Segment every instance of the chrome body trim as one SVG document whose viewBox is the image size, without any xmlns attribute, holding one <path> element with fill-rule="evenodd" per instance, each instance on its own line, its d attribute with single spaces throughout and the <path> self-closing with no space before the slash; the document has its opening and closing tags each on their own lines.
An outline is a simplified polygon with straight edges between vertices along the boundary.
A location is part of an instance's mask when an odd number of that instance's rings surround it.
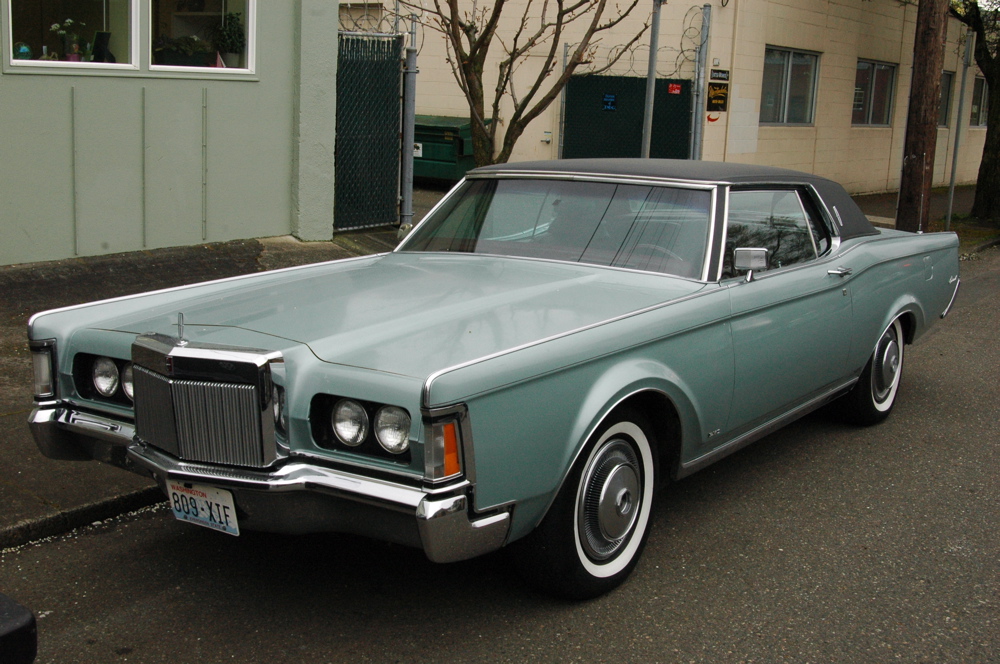
<svg viewBox="0 0 1000 664">
<path fill-rule="evenodd" d="M 678 468 L 677 479 L 685 477 L 733 453 L 824 405 L 846 391 L 856 383 L 859 378 L 855 377 L 837 384 L 814 398 L 786 412 L 782 413 L 739 436 L 727 443 L 699 457 L 688 462 L 681 462 Z"/>
<path fill-rule="evenodd" d="M 956 278 L 955 287 L 954 291 L 950 299 L 948 304 L 940 315 L 941 319 L 945 318 L 948 314 L 957 298 L 958 293 L 961 282 L 961 278 Z"/>
<path fill-rule="evenodd" d="M 445 368 L 432 373 L 424 382 L 421 395 L 421 403 L 423 408 L 431 408 L 429 401 L 431 387 L 434 381 L 445 374 L 526 349 L 592 329 L 623 320 L 681 302 L 703 296 L 712 291 L 702 288 L 696 292 L 680 297 L 584 326 L 520 345 Z M 702 325 L 709 325 L 716 321 L 707 321 Z"/>
</svg>

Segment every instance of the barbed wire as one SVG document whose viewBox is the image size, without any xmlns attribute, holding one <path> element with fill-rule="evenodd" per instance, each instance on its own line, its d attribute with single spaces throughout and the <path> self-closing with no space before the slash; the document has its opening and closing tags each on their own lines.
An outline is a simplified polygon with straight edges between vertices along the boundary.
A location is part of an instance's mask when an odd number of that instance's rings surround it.
<svg viewBox="0 0 1000 664">
<path fill-rule="evenodd" d="M 363 5 L 341 5 L 339 17 L 339 31 L 350 33 L 393 35 L 398 34 L 409 34 L 415 30 L 418 53 L 425 43 L 424 26 L 419 17 L 415 14 L 402 11 L 398 12 L 390 8 L 371 4 Z"/>
<path fill-rule="evenodd" d="M 664 45 L 657 48 L 657 78 L 694 78 L 698 50 L 701 40 L 703 17 L 701 6 L 692 6 L 684 16 L 679 46 Z M 591 46 L 584 62 L 576 68 L 576 74 L 591 74 L 598 72 L 605 75 L 620 76 L 646 76 L 648 70 L 649 44 L 635 44 L 622 53 L 623 45 L 608 46 L 598 43 Z M 579 44 L 570 44 L 567 49 L 572 52 Z"/>
</svg>

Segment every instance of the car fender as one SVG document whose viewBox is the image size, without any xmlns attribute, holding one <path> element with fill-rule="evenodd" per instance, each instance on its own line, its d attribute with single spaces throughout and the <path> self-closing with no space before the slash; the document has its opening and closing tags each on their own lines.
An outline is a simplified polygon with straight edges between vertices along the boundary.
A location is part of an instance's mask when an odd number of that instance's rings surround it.
<svg viewBox="0 0 1000 664">
<path fill-rule="evenodd" d="M 614 410 L 632 398 L 647 392 L 658 394 L 671 402 L 681 422 L 682 443 L 684 447 L 697 445 L 700 439 L 702 417 L 691 388 L 681 376 L 665 364 L 644 357 L 637 357 L 614 363 L 590 384 L 576 411 L 562 448 L 559 474 L 545 493 L 519 500 L 509 540 L 518 539 L 533 530 L 544 518 L 593 433 L 613 414 Z M 671 471 L 661 467 L 661 473 Z"/>
</svg>

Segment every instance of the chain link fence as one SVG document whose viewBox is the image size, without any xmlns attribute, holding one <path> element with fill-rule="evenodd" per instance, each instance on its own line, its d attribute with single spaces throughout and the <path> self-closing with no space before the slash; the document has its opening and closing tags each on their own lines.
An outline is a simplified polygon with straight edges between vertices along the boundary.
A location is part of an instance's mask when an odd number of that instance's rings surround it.
<svg viewBox="0 0 1000 664">
<path fill-rule="evenodd" d="M 402 35 L 341 34 L 339 38 L 339 48 L 337 82 L 337 102 L 334 231 L 350 230 L 398 223 L 400 147 L 400 90 Z"/>
</svg>

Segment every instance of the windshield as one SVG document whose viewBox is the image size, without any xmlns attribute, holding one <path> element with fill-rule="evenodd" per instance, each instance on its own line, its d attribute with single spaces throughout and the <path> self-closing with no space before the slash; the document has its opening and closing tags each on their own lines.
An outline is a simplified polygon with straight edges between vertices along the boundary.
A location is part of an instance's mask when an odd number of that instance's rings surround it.
<svg viewBox="0 0 1000 664">
<path fill-rule="evenodd" d="M 401 245 L 400 252 L 455 252 L 542 258 L 652 271 L 691 278 L 700 278 L 706 253 L 710 222 L 711 192 L 703 189 L 575 181 L 516 179 L 470 179 Z"/>
</svg>

